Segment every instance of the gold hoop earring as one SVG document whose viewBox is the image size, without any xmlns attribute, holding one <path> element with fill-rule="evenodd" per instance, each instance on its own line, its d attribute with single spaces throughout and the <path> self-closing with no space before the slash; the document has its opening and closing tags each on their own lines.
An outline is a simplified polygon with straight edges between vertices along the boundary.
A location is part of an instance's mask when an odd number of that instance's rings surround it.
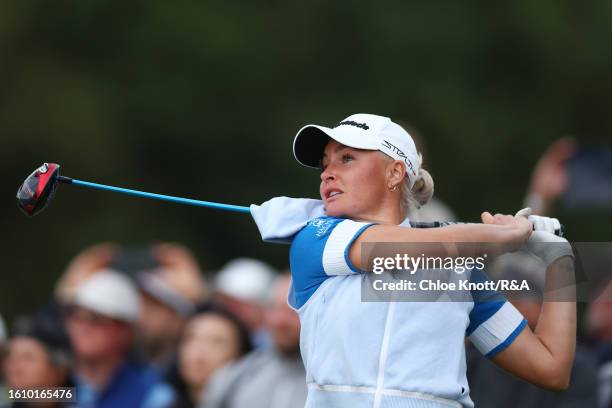
<svg viewBox="0 0 612 408">
<path fill-rule="evenodd" d="M 398 187 L 397 185 L 394 185 L 389 187 L 390 191 L 394 192 L 397 191 Z"/>
</svg>

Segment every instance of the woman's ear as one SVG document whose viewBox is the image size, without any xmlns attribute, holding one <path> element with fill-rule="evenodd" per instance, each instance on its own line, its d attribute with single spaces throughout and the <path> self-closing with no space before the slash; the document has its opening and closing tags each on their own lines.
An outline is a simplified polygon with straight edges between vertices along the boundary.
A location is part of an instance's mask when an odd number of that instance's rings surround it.
<svg viewBox="0 0 612 408">
<path fill-rule="evenodd" d="M 390 188 L 396 187 L 400 187 L 401 183 L 403 182 L 406 175 L 406 170 L 403 162 L 398 160 L 394 160 L 388 164 L 387 169 L 387 183 Z"/>
</svg>

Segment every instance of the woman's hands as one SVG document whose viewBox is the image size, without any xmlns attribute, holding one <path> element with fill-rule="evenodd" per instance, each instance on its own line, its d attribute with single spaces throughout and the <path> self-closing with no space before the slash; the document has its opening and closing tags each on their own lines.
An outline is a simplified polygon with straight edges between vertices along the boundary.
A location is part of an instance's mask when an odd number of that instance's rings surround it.
<svg viewBox="0 0 612 408">
<path fill-rule="evenodd" d="M 515 245 L 514 249 L 518 249 L 522 244 L 528 240 L 533 230 L 533 225 L 527 218 L 530 214 L 530 209 L 525 209 L 518 212 L 515 216 L 500 214 L 491 215 L 489 212 L 482 212 L 481 217 L 483 224 L 502 225 L 507 227 L 503 241 Z"/>
</svg>

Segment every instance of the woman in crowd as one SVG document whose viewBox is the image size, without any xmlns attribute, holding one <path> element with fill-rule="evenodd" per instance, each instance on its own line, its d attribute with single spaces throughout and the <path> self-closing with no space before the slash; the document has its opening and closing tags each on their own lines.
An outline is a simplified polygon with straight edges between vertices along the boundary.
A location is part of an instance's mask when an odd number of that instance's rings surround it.
<svg viewBox="0 0 612 408">
<path fill-rule="evenodd" d="M 252 349 L 249 332 L 243 324 L 232 314 L 217 306 L 206 305 L 198 309 L 188 321 L 181 337 L 178 353 L 178 366 L 177 371 L 178 377 L 173 383 L 181 396 L 176 407 L 196 407 L 203 398 L 203 393 L 209 380 L 216 370 L 228 363 L 239 359 Z"/>
<path fill-rule="evenodd" d="M 8 352 L 4 364 L 3 370 L 7 388 L 14 390 L 32 390 L 37 388 L 72 387 L 70 378 L 71 368 L 71 355 L 68 340 L 61 328 L 48 321 L 38 319 L 33 321 L 24 323 L 11 338 L 8 345 Z M 27 402 L 14 399 L 11 406 L 18 407 L 41 407 L 72 406 L 65 402 L 40 400 L 36 402 Z"/>
</svg>

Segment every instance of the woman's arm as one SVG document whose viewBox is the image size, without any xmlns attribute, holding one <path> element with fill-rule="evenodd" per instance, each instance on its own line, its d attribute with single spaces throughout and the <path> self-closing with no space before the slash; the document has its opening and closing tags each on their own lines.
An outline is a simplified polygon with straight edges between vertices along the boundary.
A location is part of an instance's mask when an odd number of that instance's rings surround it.
<svg viewBox="0 0 612 408">
<path fill-rule="evenodd" d="M 550 264 L 547 268 L 544 301 L 537 325 L 533 332 L 527 326 L 509 346 L 494 357 L 492 361 L 507 371 L 535 385 L 552 390 L 563 390 L 568 387 L 574 356 L 576 344 L 576 322 L 575 281 L 573 259 L 568 256 L 563 256 Z"/>
<path fill-rule="evenodd" d="M 480 256 L 485 250 L 487 254 L 510 252 L 519 248 L 529 237 L 532 231 L 532 223 L 522 216 L 514 216 L 500 215 L 492 216 L 488 213 L 482 213 L 482 220 L 488 224 L 459 224 L 440 228 L 420 229 L 386 225 L 375 225 L 368 228 L 353 242 L 349 251 L 349 257 L 354 266 L 364 271 L 367 267 L 362 260 L 362 244 L 389 243 L 417 244 L 418 250 L 411 246 L 418 255 L 431 256 Z M 451 248 L 446 244 L 450 243 L 471 243 L 476 245 L 458 245 Z M 377 253 L 377 256 L 393 256 L 393 254 Z"/>
</svg>

